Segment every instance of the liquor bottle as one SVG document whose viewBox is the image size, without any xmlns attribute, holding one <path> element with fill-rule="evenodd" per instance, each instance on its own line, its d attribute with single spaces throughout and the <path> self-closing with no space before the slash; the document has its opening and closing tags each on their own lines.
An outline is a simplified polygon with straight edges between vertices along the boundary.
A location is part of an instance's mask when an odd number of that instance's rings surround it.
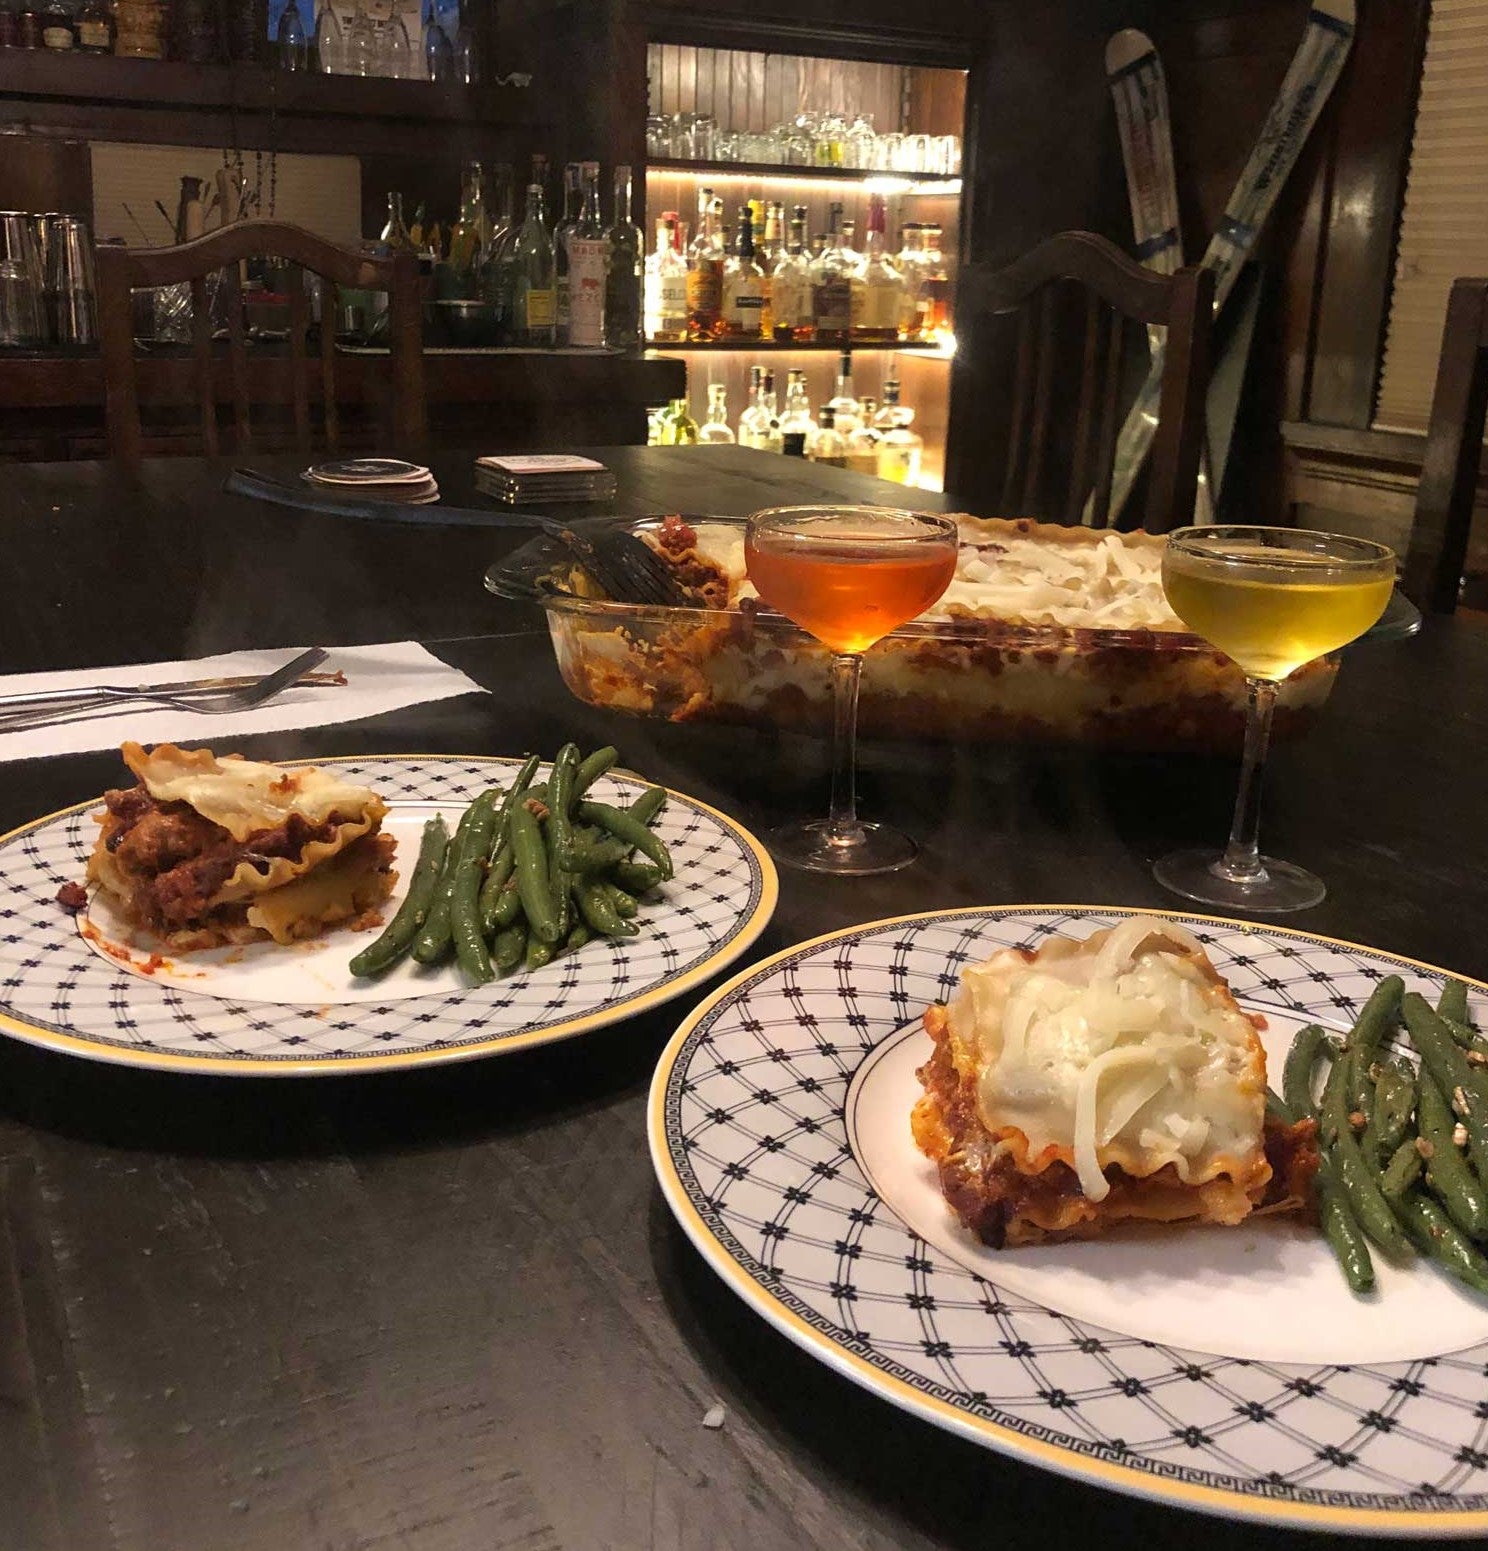
<svg viewBox="0 0 1488 1551">
<path fill-rule="evenodd" d="M 421 200 L 416 207 L 414 217 L 409 229 L 409 235 L 416 251 L 422 252 L 424 248 L 424 232 L 426 220 L 426 204 Z"/>
<path fill-rule="evenodd" d="M 844 219 L 840 226 L 842 239 L 841 246 L 850 276 L 861 276 L 864 266 L 864 255 L 856 248 L 856 238 L 857 222 L 852 219 Z"/>
<path fill-rule="evenodd" d="M 701 228 L 693 243 L 689 257 L 687 280 L 687 338 L 696 342 L 712 342 L 721 337 L 724 328 L 723 307 L 723 288 L 725 256 L 719 236 L 721 201 L 713 198 L 710 191 L 703 190 L 707 196 L 706 207 L 701 210 Z"/>
<path fill-rule="evenodd" d="M 604 310 L 607 260 L 609 245 L 601 214 L 598 181 L 600 164 L 587 160 L 581 164 L 583 202 L 578 218 L 568 234 L 569 276 L 569 318 L 568 343 L 577 347 L 596 348 L 604 345 Z"/>
<path fill-rule="evenodd" d="M 514 313 L 514 255 L 519 226 L 515 219 L 513 173 L 510 164 L 500 163 L 493 168 L 491 214 L 492 230 L 480 276 L 480 293 L 491 309 L 494 342 L 503 345 L 516 342 L 517 322 Z"/>
<path fill-rule="evenodd" d="M 837 431 L 845 437 L 857 427 L 862 414 L 862 409 L 853 391 L 851 352 L 845 348 L 840 353 L 834 396 L 828 403 L 834 414 L 834 420 Z"/>
<path fill-rule="evenodd" d="M 811 265 L 805 242 L 806 207 L 797 205 L 794 209 L 790 227 L 790 244 L 780 256 L 771 274 L 771 310 L 772 336 L 778 343 L 808 343 L 815 337 Z"/>
<path fill-rule="evenodd" d="M 779 453 L 783 450 L 782 434 L 775 387 L 775 376 L 773 370 L 765 369 L 761 398 L 764 411 L 764 431 L 763 450 Z"/>
<path fill-rule="evenodd" d="M 874 398 L 865 396 L 861 405 L 861 418 L 858 425 L 847 435 L 846 467 L 857 472 L 876 476 L 878 446 L 883 434 L 872 424 L 877 408 L 877 402 Z"/>
<path fill-rule="evenodd" d="M 463 169 L 459 219 L 450 236 L 448 263 L 457 281 L 462 287 L 474 285 L 484 258 L 482 236 L 485 220 L 482 167 L 478 161 L 469 161 Z"/>
<path fill-rule="evenodd" d="M 765 440 L 768 418 L 763 402 L 764 368 L 758 365 L 750 367 L 750 383 L 748 401 L 738 423 L 737 441 L 740 446 L 762 448 Z"/>
<path fill-rule="evenodd" d="M 380 244 L 384 252 L 390 255 L 399 252 L 417 252 L 416 247 L 404 221 L 401 192 L 389 191 L 387 198 L 388 217 L 380 236 Z"/>
<path fill-rule="evenodd" d="M 922 338 L 941 342 L 952 337 L 953 327 L 951 312 L 952 282 L 949 270 L 940 245 L 942 230 L 938 225 L 930 224 L 924 227 L 924 249 L 922 285 L 924 326 Z"/>
<path fill-rule="evenodd" d="M 690 413 L 685 399 L 671 400 L 667 407 L 658 417 L 661 445 L 695 445 L 699 439 L 699 428 Z"/>
<path fill-rule="evenodd" d="M 757 258 L 766 275 L 772 274 L 782 255 L 783 205 L 777 202 L 770 202 L 766 208 L 763 238 L 756 241 Z"/>
<path fill-rule="evenodd" d="M 678 217 L 675 212 L 666 212 L 658 223 L 656 250 L 648 264 L 647 285 L 647 336 L 659 342 L 675 343 L 687 338 L 687 262 L 678 249 L 679 231 Z"/>
<path fill-rule="evenodd" d="M 79 16 L 77 26 L 78 47 L 82 52 L 94 54 L 109 54 L 113 47 L 113 22 L 106 0 L 88 0 Z"/>
<path fill-rule="evenodd" d="M 603 311 L 603 338 L 605 347 L 629 351 L 638 348 L 642 341 L 642 274 L 644 255 L 644 237 L 632 219 L 632 171 L 630 165 L 620 164 L 614 168 L 613 224 L 608 230 Z"/>
<path fill-rule="evenodd" d="M 877 448 L 877 477 L 908 485 L 916 484 L 919 476 L 923 451 L 923 439 L 909 427 L 915 412 L 899 403 L 900 383 L 891 377 L 884 384 L 885 403 L 875 420 L 885 427 Z"/>
<path fill-rule="evenodd" d="M 60 0 L 50 0 L 41 14 L 41 36 L 43 49 L 55 52 L 71 52 L 75 47 L 77 42 L 72 17 Z M 303 33 L 300 29 L 301 51 L 303 55 Z M 297 16 L 295 24 L 298 30 Z"/>
<path fill-rule="evenodd" d="M 895 260 L 903 285 L 900 299 L 899 322 L 899 339 L 910 342 L 921 340 L 923 333 L 924 278 L 922 228 L 919 223 L 907 223 L 900 226 L 900 248 Z"/>
<path fill-rule="evenodd" d="M 296 0 L 288 0 L 282 13 L 276 39 L 277 63 L 280 69 L 293 72 L 302 72 L 309 69 L 308 44 L 304 29 L 300 19 Z"/>
<path fill-rule="evenodd" d="M 545 221 L 542 186 L 536 182 L 528 185 L 525 215 L 513 248 L 512 317 L 514 343 L 530 346 L 551 346 L 554 341 L 556 317 L 556 281 L 553 242 Z"/>
<path fill-rule="evenodd" d="M 812 270 L 812 292 L 816 337 L 819 342 L 845 344 L 850 339 L 851 307 L 850 267 L 839 225 L 843 206 L 839 203 L 831 206 L 830 232 L 824 247 Z"/>
<path fill-rule="evenodd" d="M 847 441 L 836 425 L 836 417 L 832 406 L 829 402 L 819 410 L 819 427 L 813 440 L 810 455 L 816 462 L 838 467 L 847 467 Z"/>
<path fill-rule="evenodd" d="M 698 440 L 704 444 L 735 444 L 735 434 L 728 424 L 727 385 L 723 383 L 712 383 L 708 387 L 709 401 L 706 419 L 699 431 Z"/>
<path fill-rule="evenodd" d="M 764 319 L 768 304 L 768 279 L 757 261 L 753 235 L 753 222 L 750 209 L 744 205 L 739 212 L 739 235 L 737 253 L 725 269 L 723 304 L 725 333 L 728 338 L 755 340 L 764 337 Z"/>
<path fill-rule="evenodd" d="M 788 373 L 785 406 L 779 421 L 779 431 L 787 452 L 791 452 L 793 438 L 801 437 L 801 456 L 809 455 L 817 428 L 810 411 L 810 403 L 803 370 L 791 369 Z"/>
<path fill-rule="evenodd" d="M 558 344 L 569 343 L 570 313 L 570 288 L 568 240 L 578 218 L 581 205 L 581 163 L 571 162 L 565 165 L 562 215 L 553 230 L 556 280 L 556 327 Z"/>
<path fill-rule="evenodd" d="M 898 340 L 903 281 L 884 251 L 886 205 L 882 195 L 871 194 L 862 270 L 851 277 L 851 334 L 854 339 L 870 342 L 893 342 Z"/>
</svg>

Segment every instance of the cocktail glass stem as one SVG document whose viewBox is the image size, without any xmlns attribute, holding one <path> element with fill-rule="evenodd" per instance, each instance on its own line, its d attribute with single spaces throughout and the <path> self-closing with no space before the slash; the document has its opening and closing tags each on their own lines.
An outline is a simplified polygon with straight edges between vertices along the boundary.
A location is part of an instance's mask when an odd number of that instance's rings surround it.
<svg viewBox="0 0 1488 1551">
<path fill-rule="evenodd" d="M 1247 677 L 1248 703 L 1240 782 L 1229 840 L 1224 854 L 1213 863 L 1211 871 L 1234 883 L 1250 883 L 1266 878 L 1266 870 L 1260 861 L 1258 843 L 1260 803 L 1266 757 L 1278 685 L 1272 680 Z"/>
<path fill-rule="evenodd" d="M 831 672 L 834 708 L 833 759 L 827 841 L 834 846 L 849 846 L 861 843 L 864 834 L 856 816 L 856 728 L 862 657 L 855 653 L 834 653 Z"/>
</svg>

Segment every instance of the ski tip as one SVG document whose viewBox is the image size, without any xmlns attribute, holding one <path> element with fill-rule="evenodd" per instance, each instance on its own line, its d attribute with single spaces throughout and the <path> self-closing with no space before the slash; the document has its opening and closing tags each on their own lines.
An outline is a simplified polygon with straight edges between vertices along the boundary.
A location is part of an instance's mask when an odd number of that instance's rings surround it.
<svg viewBox="0 0 1488 1551">
<path fill-rule="evenodd" d="M 1105 52 L 1105 67 L 1108 75 L 1122 74 L 1141 64 L 1145 64 L 1149 58 L 1156 64 L 1157 60 L 1156 50 L 1150 39 L 1138 29 L 1128 28 L 1117 32 L 1109 39 Z"/>
<path fill-rule="evenodd" d="M 1356 0 L 1312 0 L 1311 9 L 1352 30 L 1356 23 Z"/>
</svg>

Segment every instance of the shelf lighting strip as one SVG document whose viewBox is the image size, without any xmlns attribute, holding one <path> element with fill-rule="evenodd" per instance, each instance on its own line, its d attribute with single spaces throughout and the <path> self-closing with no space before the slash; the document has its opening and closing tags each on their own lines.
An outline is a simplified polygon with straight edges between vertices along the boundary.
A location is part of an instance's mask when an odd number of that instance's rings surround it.
<svg viewBox="0 0 1488 1551">
<path fill-rule="evenodd" d="M 724 172 L 715 169 L 687 170 L 669 167 L 648 168 L 648 175 L 705 182 L 710 185 L 725 184 L 769 185 L 806 192 L 827 185 L 838 184 L 885 195 L 959 196 L 963 186 L 960 178 L 937 178 L 933 181 L 919 181 L 909 176 L 889 174 L 864 177 L 860 175 L 792 177 L 788 173 Z"/>
</svg>

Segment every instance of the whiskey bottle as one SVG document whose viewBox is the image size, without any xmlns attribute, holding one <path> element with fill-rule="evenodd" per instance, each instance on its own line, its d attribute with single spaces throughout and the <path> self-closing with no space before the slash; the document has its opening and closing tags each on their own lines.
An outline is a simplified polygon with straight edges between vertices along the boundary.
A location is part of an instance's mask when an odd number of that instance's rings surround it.
<svg viewBox="0 0 1488 1551">
<path fill-rule="evenodd" d="M 832 466 L 847 467 L 847 441 L 836 425 L 836 417 L 832 405 L 828 403 L 820 408 L 819 415 L 819 427 L 812 443 L 811 454 L 813 461 Z"/>
<path fill-rule="evenodd" d="M 840 354 L 834 395 L 827 405 L 833 411 L 836 430 L 845 437 L 858 426 L 862 413 L 862 409 L 853 391 L 851 352 L 845 348 Z"/>
<path fill-rule="evenodd" d="M 632 173 L 630 165 L 620 164 L 614 170 L 613 223 L 608 231 L 604 296 L 604 343 L 607 348 L 629 351 L 639 347 L 642 337 L 642 301 L 643 235 L 632 219 Z"/>
<path fill-rule="evenodd" d="M 725 256 L 719 233 L 722 209 L 722 201 L 712 198 L 711 191 L 703 190 L 708 197 L 705 209 L 701 211 L 702 224 L 690 251 L 687 278 L 687 338 L 695 342 L 713 342 L 721 337 L 724 329 L 723 294 Z"/>
<path fill-rule="evenodd" d="M 924 251 L 921 286 L 923 327 L 921 338 L 941 343 L 950 339 L 953 333 L 952 306 L 952 279 L 941 248 L 942 228 L 930 223 L 923 228 Z"/>
<path fill-rule="evenodd" d="M 815 335 L 818 342 L 843 344 L 849 342 L 851 319 L 851 267 L 847 257 L 840 225 L 842 205 L 836 202 L 831 207 L 830 230 L 824 248 L 812 271 L 812 293 Z"/>
<path fill-rule="evenodd" d="M 861 404 L 861 418 L 858 424 L 847 436 L 846 461 L 845 466 L 854 471 L 876 476 L 878 445 L 882 438 L 882 433 L 874 427 L 873 420 L 878 408 L 875 398 L 865 396 Z"/>
<path fill-rule="evenodd" d="M 790 452 L 793 438 L 800 436 L 803 456 L 810 453 L 817 428 L 810 411 L 810 403 L 803 370 L 791 369 L 788 373 L 785 406 L 779 421 L 779 433 L 785 444 L 785 450 Z"/>
<path fill-rule="evenodd" d="M 463 295 L 471 295 L 484 257 L 482 236 L 485 220 L 482 167 L 478 161 L 469 161 L 463 169 L 459 219 L 450 236 L 448 262 Z"/>
<path fill-rule="evenodd" d="M 885 403 L 875 418 L 875 423 L 883 428 L 877 451 L 877 474 L 880 478 L 907 485 L 918 483 L 923 453 L 923 439 L 910 429 L 914 411 L 899 403 L 900 385 L 897 379 L 889 378 L 884 385 Z"/>
<path fill-rule="evenodd" d="M 739 235 L 736 255 L 725 269 L 723 292 L 724 331 L 727 338 L 757 340 L 764 336 L 764 318 L 768 302 L 768 281 L 756 258 L 752 216 L 748 205 L 739 210 Z"/>
<path fill-rule="evenodd" d="M 569 276 L 569 322 L 568 341 L 572 346 L 596 348 L 604 346 L 604 311 L 607 261 L 609 246 L 601 216 L 598 184 L 599 166 L 598 162 L 586 161 L 581 164 L 583 203 L 578 219 L 568 234 Z"/>
<path fill-rule="evenodd" d="M 884 252 L 886 205 L 882 195 L 871 194 L 869 204 L 867 231 L 861 272 L 851 275 L 851 334 L 856 341 L 889 343 L 898 340 L 903 286 L 901 277 Z"/>
<path fill-rule="evenodd" d="M 657 247 L 647 267 L 647 336 L 659 342 L 674 343 L 687 338 L 687 264 L 679 249 L 680 229 L 676 212 L 665 212 L 657 225 Z"/>
<path fill-rule="evenodd" d="M 806 247 L 806 207 L 796 205 L 790 225 L 790 240 L 788 248 L 782 252 L 771 274 L 771 320 L 773 340 L 783 343 L 807 343 L 815 337 L 811 263 Z"/>
</svg>

